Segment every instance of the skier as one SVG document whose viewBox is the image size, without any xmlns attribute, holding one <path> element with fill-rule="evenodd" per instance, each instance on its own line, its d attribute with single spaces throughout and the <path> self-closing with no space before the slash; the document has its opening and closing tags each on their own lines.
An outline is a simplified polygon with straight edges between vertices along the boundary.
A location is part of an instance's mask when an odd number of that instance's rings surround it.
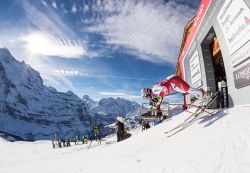
<svg viewBox="0 0 250 173">
<path fill-rule="evenodd" d="M 193 88 L 178 76 L 172 75 L 150 88 L 143 88 L 141 91 L 141 95 L 145 98 L 149 99 L 152 107 L 156 107 L 156 110 L 159 112 L 156 114 L 160 114 L 161 113 L 160 106 L 163 99 L 163 97 L 164 97 L 170 94 L 174 91 L 176 91 L 185 94 L 190 94 L 201 100 L 204 103 L 208 101 L 208 97 L 205 95 L 205 91 L 202 89 Z"/>
<path fill-rule="evenodd" d="M 55 141 L 56 140 L 52 139 L 52 145 L 54 149 L 55 147 Z"/>
<path fill-rule="evenodd" d="M 99 132 L 97 137 L 98 139 L 98 144 L 101 144 L 101 140 L 102 142 L 101 138 L 101 134 Z"/>
<path fill-rule="evenodd" d="M 58 143 L 57 136 L 58 135 L 54 134 L 54 142 L 55 148 L 58 147 Z"/>
<path fill-rule="evenodd" d="M 63 147 L 66 147 L 66 141 L 64 137 L 61 138 L 63 145 Z"/>
<path fill-rule="evenodd" d="M 62 144 L 61 138 L 59 138 L 58 143 L 59 148 L 63 148 L 62 147 L 61 143 Z"/>
<path fill-rule="evenodd" d="M 78 145 L 79 143 L 78 136 L 75 136 L 74 141 L 75 145 Z"/>
<path fill-rule="evenodd" d="M 96 141 L 100 140 L 100 125 L 96 124 L 93 126 L 93 131 L 94 137 Z"/>
<path fill-rule="evenodd" d="M 68 147 L 72 146 L 70 144 L 70 138 L 66 138 L 66 142 L 67 146 Z"/>
<path fill-rule="evenodd" d="M 83 141 L 83 144 L 87 144 L 88 142 L 88 137 L 89 136 L 85 135 L 83 137 L 82 143 Z"/>
</svg>

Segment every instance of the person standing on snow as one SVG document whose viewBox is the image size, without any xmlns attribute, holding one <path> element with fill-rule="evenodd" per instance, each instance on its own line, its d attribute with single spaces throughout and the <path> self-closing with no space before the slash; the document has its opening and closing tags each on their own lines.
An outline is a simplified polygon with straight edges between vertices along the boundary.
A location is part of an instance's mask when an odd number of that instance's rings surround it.
<svg viewBox="0 0 250 173">
<path fill-rule="evenodd" d="M 79 139 L 77 135 L 76 135 L 74 139 L 74 141 L 75 145 L 79 145 Z"/>
<path fill-rule="evenodd" d="M 100 141 L 101 140 L 100 129 L 100 125 L 99 124 L 95 124 L 94 126 L 93 124 L 93 131 L 94 137 L 96 141 Z"/>
<path fill-rule="evenodd" d="M 164 97 L 170 94 L 174 91 L 185 94 L 190 94 L 203 101 L 205 101 L 208 99 L 205 94 L 205 91 L 202 89 L 194 88 L 192 87 L 181 78 L 179 76 L 171 75 L 157 84 L 150 88 L 144 88 L 141 90 L 141 94 L 142 96 L 143 97 L 150 100 L 150 104 L 154 106 L 159 112 L 160 110 L 160 106 Z"/>
<path fill-rule="evenodd" d="M 59 138 L 58 141 L 58 147 L 61 148 L 62 148 L 62 144 L 61 146 L 62 142 L 61 138 Z"/>
<path fill-rule="evenodd" d="M 88 142 L 88 136 L 86 135 L 83 136 L 83 142 L 82 140 L 83 144 L 87 144 Z"/>
<path fill-rule="evenodd" d="M 66 138 L 66 146 L 68 147 L 72 146 L 70 144 L 70 138 Z"/>
<path fill-rule="evenodd" d="M 64 137 L 61 138 L 63 145 L 63 147 L 66 147 L 66 141 Z"/>
<path fill-rule="evenodd" d="M 116 122 L 117 128 L 117 142 L 119 142 L 123 140 L 125 135 L 125 131 L 124 126 L 125 121 L 124 118 L 120 117 L 117 117 L 117 124 Z"/>
<path fill-rule="evenodd" d="M 52 139 L 52 145 L 54 149 L 55 147 L 55 141 L 56 140 Z"/>
</svg>

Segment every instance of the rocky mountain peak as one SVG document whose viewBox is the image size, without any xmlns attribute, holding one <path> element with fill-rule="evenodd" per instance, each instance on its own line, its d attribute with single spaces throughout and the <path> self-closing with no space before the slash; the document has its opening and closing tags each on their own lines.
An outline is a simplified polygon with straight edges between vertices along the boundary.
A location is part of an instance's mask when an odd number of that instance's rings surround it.
<svg viewBox="0 0 250 173">
<path fill-rule="evenodd" d="M 14 57 L 11 55 L 10 51 L 6 48 L 0 48 L 0 58 L 1 56 L 0 61 L 2 60 L 6 63 L 10 63 L 11 62 L 16 61 Z"/>
<path fill-rule="evenodd" d="M 43 85 L 43 80 L 38 72 L 24 62 L 20 62 L 15 59 L 5 47 L 0 50 L 0 78 L 1 82 L 0 93 L 1 98 L 0 125 L 0 131 L 19 136 L 24 139 L 33 135 L 35 139 L 49 139 L 56 133 L 62 136 L 73 136 L 80 131 L 83 133 L 91 130 L 92 126 L 91 122 L 98 120 L 99 123 L 106 124 L 112 123 L 116 120 L 116 116 L 126 116 L 128 113 L 136 111 L 140 105 L 132 106 L 134 103 L 123 99 L 105 98 L 97 102 L 91 99 L 88 95 L 84 95 L 82 99 L 71 91 L 65 93 L 59 92 L 54 88 Z"/>
</svg>

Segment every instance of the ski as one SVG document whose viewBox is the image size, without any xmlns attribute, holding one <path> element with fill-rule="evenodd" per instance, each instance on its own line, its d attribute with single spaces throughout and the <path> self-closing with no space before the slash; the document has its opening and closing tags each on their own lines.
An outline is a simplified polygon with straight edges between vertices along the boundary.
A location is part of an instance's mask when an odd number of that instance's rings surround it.
<svg viewBox="0 0 250 173">
<path fill-rule="evenodd" d="M 194 116 L 201 110 L 200 107 L 198 107 L 195 112 L 192 113 L 189 117 L 184 120 L 184 122 L 187 122 L 190 118 Z"/>
<path fill-rule="evenodd" d="M 89 149 L 92 143 L 92 139 L 88 147 L 88 149 Z"/>
<path fill-rule="evenodd" d="M 197 108 L 195 112 L 194 112 L 189 116 L 187 117 L 189 118 L 187 118 L 180 124 L 176 126 L 170 130 L 166 132 L 163 132 L 167 134 L 181 127 L 191 118 L 196 114 L 197 114 L 197 113 L 200 109 L 201 108 Z"/>
<path fill-rule="evenodd" d="M 188 122 L 187 122 L 182 126 L 183 127 L 179 129 L 173 133 L 168 135 L 167 137 L 170 137 L 182 131 L 194 123 L 196 119 L 197 120 L 200 116 L 198 115 L 202 115 L 200 114 L 204 112 L 205 111 L 201 111 L 197 113 L 193 118 L 194 119 L 192 119 Z M 220 111 L 215 111 L 209 116 L 214 115 Z"/>
<path fill-rule="evenodd" d="M 165 133 L 168 134 L 171 132 L 175 131 L 174 133 L 171 134 L 166 137 L 170 137 L 176 134 L 185 129 L 191 125 L 192 125 L 196 118 L 197 120 L 199 116 L 199 115 L 203 113 L 217 98 L 218 96 L 218 92 L 216 92 L 212 97 L 210 101 L 204 106 L 200 106 L 192 115 L 187 118 L 184 122 Z M 214 115 L 213 113 L 209 113 L 210 115 Z M 193 117 L 189 122 L 188 120 L 192 117 Z M 178 130 L 176 131 L 174 130 Z"/>
<path fill-rule="evenodd" d="M 188 122 L 187 121 L 184 125 L 180 126 L 183 128 L 181 128 L 176 131 L 175 131 L 167 136 L 168 138 L 182 131 L 188 127 L 193 124 L 193 123 L 198 117 L 197 115 L 196 117 L 192 117 L 194 118 L 192 119 Z"/>
<path fill-rule="evenodd" d="M 189 121 L 184 122 L 184 124 L 178 128 L 177 128 L 174 130 L 179 129 L 176 131 L 173 130 L 170 132 L 175 131 L 173 133 L 168 135 L 167 137 L 170 137 L 182 131 L 191 125 L 195 122 L 195 120 L 199 118 L 199 114 L 200 116 L 204 111 L 200 109 L 199 108 L 200 112 L 197 112 L 190 117 L 194 117 Z"/>
</svg>

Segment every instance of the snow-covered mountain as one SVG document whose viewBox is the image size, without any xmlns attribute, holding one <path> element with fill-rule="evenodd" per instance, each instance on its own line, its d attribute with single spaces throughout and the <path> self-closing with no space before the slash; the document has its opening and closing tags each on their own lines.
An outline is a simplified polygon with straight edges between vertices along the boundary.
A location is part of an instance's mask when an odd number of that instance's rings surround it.
<svg viewBox="0 0 250 173">
<path fill-rule="evenodd" d="M 119 98 L 115 99 L 111 98 L 107 98 L 103 99 L 98 102 L 93 101 L 90 97 L 86 95 L 81 99 L 71 91 L 65 93 L 59 92 L 54 88 L 50 86 L 48 87 L 44 85 L 40 74 L 24 62 L 20 62 L 15 59 L 6 48 L 0 49 L 0 131 L 8 133 L 26 139 L 47 139 L 52 137 L 52 135 L 56 133 L 65 136 L 71 136 L 80 132 L 82 133 L 90 130 L 93 122 L 96 121 L 99 123 L 106 124 L 111 123 L 115 121 L 116 116 L 125 116 L 129 113 L 137 111 L 140 107 L 138 103 Z"/>
</svg>

